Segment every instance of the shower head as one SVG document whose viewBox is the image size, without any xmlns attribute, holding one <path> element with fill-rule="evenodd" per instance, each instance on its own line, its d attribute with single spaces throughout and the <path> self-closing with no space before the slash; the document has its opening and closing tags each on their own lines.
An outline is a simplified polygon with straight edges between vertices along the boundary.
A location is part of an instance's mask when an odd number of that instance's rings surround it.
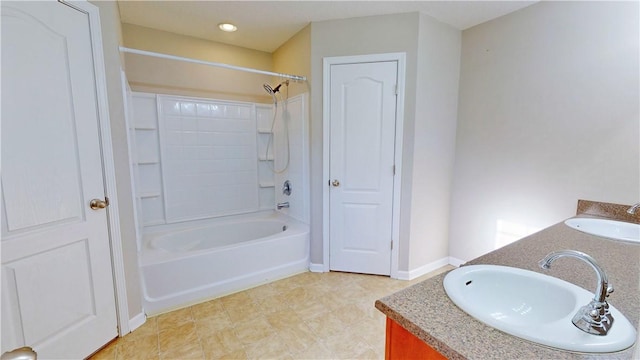
<svg viewBox="0 0 640 360">
<path fill-rule="evenodd" d="M 264 83 L 263 86 L 266 92 L 272 95 L 273 95 L 278 92 L 282 84 L 278 84 L 275 88 L 273 88 L 268 84 Z"/>
<path fill-rule="evenodd" d="M 276 92 L 274 90 L 269 84 L 265 83 L 264 85 L 263 83 L 263 88 L 264 88 L 266 92 L 272 95 Z"/>
<path fill-rule="evenodd" d="M 267 83 L 263 84 L 263 86 L 266 92 L 272 95 L 275 95 L 275 93 L 279 92 L 280 89 L 283 84 L 289 85 L 289 81 L 287 80 L 285 81 L 280 83 L 274 88 L 273 88 L 268 84 Z"/>
</svg>

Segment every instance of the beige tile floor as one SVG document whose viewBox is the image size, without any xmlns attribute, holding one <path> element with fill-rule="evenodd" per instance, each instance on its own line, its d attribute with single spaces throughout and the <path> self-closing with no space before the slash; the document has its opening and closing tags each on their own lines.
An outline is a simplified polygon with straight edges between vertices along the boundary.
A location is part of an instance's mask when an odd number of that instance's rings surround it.
<svg viewBox="0 0 640 360">
<path fill-rule="evenodd" d="M 153 317 L 148 318 L 145 324 L 131 333 L 111 343 L 91 358 L 96 360 L 107 359 L 280 359 L 384 359 L 385 331 L 385 316 L 374 307 L 375 300 L 452 268 L 447 266 L 412 281 L 402 281 L 380 276 L 333 272 L 327 273 L 304 273 L 247 290 Z"/>
</svg>

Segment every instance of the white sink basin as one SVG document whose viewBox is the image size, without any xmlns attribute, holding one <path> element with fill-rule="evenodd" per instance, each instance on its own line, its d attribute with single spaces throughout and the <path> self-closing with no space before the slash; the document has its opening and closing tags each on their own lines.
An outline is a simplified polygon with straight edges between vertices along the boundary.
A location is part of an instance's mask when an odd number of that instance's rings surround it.
<svg viewBox="0 0 640 360">
<path fill-rule="evenodd" d="M 634 344 L 636 337 L 635 329 L 623 314 L 610 305 L 610 310 L 614 320 L 611 328 L 606 336 L 593 335 L 582 331 L 573 325 L 572 318 L 581 306 L 588 304 L 593 298 L 593 294 L 575 285 L 551 276 L 516 268 L 492 265 L 470 265 L 453 270 L 444 278 L 444 286 L 447 294 L 457 306 L 476 319 L 488 325 L 512 335 L 537 343 L 555 348 L 572 351 L 600 353 L 624 350 Z"/>
<path fill-rule="evenodd" d="M 619 240 L 635 242 L 640 242 L 640 224 L 631 223 L 604 219 L 584 218 L 573 218 L 565 221 L 566 225 L 576 230 L 593 235 Z"/>
</svg>

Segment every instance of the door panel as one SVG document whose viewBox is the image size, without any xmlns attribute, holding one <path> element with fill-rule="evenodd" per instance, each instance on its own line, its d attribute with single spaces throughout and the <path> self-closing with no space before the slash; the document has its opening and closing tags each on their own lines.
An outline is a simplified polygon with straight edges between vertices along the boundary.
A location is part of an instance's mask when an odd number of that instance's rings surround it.
<svg viewBox="0 0 640 360">
<path fill-rule="evenodd" d="M 87 238 L 55 249 L 21 259 L 7 265 L 3 270 L 8 272 L 15 280 L 16 295 L 20 300 L 20 314 L 23 322 L 27 324 L 39 324 L 40 326 L 24 327 L 25 344 L 36 344 L 48 338 L 49 334 L 58 333 L 68 328 L 79 324 L 95 315 L 95 309 L 89 274 L 90 259 L 87 258 L 88 248 Z M 68 259 L 75 259 L 71 263 Z M 39 320 L 48 319 L 44 322 Z"/>
<path fill-rule="evenodd" d="M 344 152 L 344 159 L 342 171 L 346 191 L 380 191 L 380 177 L 370 175 L 380 173 L 382 149 L 383 101 L 383 82 L 366 77 L 352 80 L 352 82 L 343 84 L 342 88 L 343 94 L 342 100 L 343 110 L 341 117 L 344 121 L 342 130 L 344 142 L 341 146 Z M 350 144 L 358 144 L 351 147 Z"/>
<path fill-rule="evenodd" d="M 330 71 L 330 177 L 338 183 L 331 183 L 330 198 L 330 269 L 335 270 L 386 275 L 390 275 L 391 257 L 393 182 L 396 102 L 395 89 L 397 81 L 397 61 L 332 65 Z"/>
<path fill-rule="evenodd" d="M 2 132 L 9 135 L 2 138 L 2 148 L 20 156 L 3 156 L 2 163 L 4 173 L 2 177 L 3 186 L 12 190 L 4 193 L 7 221 L 7 233 L 3 232 L 3 237 L 17 231 L 59 222 L 78 221 L 82 219 L 78 161 L 73 114 L 73 105 L 67 59 L 67 45 L 64 37 L 37 20 L 17 11 L 6 11 L 3 6 L 2 28 L 21 36 L 2 35 L 3 52 L 10 48 L 11 54 L 2 57 L 2 69 L 12 69 L 3 72 L 2 102 L 4 106 L 9 106 L 8 112 L 3 110 Z M 50 199 L 58 203 L 57 207 L 40 206 L 39 199 Z M 47 59 L 48 66 L 37 66 L 38 62 Z M 48 79 L 47 88 L 41 88 L 42 79 Z M 49 179 L 43 185 L 40 178 Z M 46 96 L 53 92 L 56 96 Z M 33 47 L 28 44 L 40 44 Z"/>
<path fill-rule="evenodd" d="M 377 232 L 376 226 L 367 226 L 363 227 L 349 226 L 349 224 L 356 224 L 359 222 L 366 224 L 375 224 L 380 216 L 380 207 L 376 204 L 359 204 L 343 203 L 343 207 L 344 231 L 343 229 L 344 240 L 342 246 L 344 251 L 359 251 L 363 252 L 367 251 L 375 254 L 377 251 L 377 244 L 367 240 L 376 238 Z"/>
<path fill-rule="evenodd" d="M 96 90 L 88 15 L 59 2 L 3 2 L 1 26 L 2 46 L 2 203 L 2 353 L 24 345 L 33 347 L 41 358 L 84 358 L 118 335 L 117 328 L 106 209 L 90 210 L 90 199 L 105 197 L 100 146 Z"/>
</svg>

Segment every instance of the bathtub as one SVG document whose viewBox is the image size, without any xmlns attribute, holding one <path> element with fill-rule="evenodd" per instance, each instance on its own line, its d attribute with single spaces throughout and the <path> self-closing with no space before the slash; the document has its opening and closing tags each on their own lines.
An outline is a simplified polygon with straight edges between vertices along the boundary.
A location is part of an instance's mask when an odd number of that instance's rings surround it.
<svg viewBox="0 0 640 360">
<path fill-rule="evenodd" d="M 267 211 L 230 217 L 147 227 L 143 234 L 143 244 L 140 258 L 145 314 L 152 315 L 172 310 L 205 300 L 242 290 L 307 270 L 309 265 L 309 226 L 279 213 L 274 211 Z"/>
</svg>

